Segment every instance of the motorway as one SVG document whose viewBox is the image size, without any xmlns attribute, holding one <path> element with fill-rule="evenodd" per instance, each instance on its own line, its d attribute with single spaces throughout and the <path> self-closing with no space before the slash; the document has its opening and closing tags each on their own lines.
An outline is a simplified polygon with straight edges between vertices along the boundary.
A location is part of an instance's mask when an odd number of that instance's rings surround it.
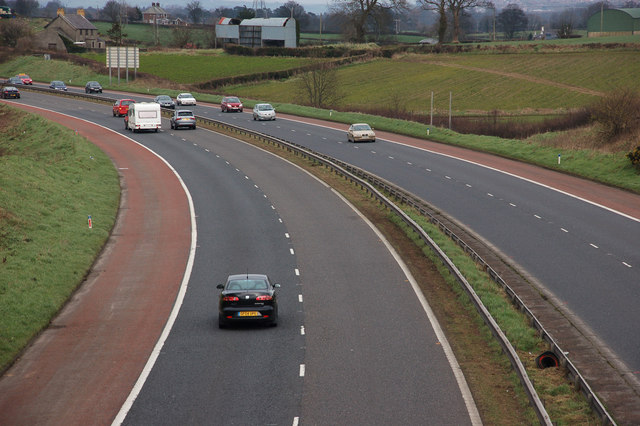
<svg viewBox="0 0 640 426">
<path fill-rule="evenodd" d="M 196 114 L 237 125 L 288 140 L 362 168 L 387 180 L 422 198 L 478 234 L 512 263 L 520 268 L 535 284 L 551 293 L 559 305 L 578 316 L 585 327 L 610 348 L 636 377 L 640 375 L 640 311 L 637 307 L 640 296 L 640 280 L 637 271 L 640 266 L 640 196 L 626 196 L 626 204 L 605 208 L 608 199 L 592 202 L 538 183 L 536 177 L 526 179 L 456 158 L 394 142 L 380 137 L 375 144 L 351 144 L 346 141 L 344 126 L 311 125 L 300 120 L 281 119 L 270 122 L 254 122 L 249 114 L 224 114 L 218 109 L 203 105 L 193 108 Z M 617 192 L 611 188 L 600 188 L 607 199 Z"/>
<path fill-rule="evenodd" d="M 469 424 L 476 420 L 472 401 L 465 393 L 443 349 L 443 339 L 434 331 L 402 265 L 372 228 L 332 190 L 296 167 L 264 151 L 203 129 L 171 131 L 165 119 L 161 133 L 126 134 L 168 161 L 184 181 L 192 197 L 197 221 L 197 250 L 184 301 L 174 325 L 144 385 L 123 416 L 124 424 L 298 424 Z M 282 284 L 280 295 L 280 322 L 277 328 L 246 327 L 218 330 L 215 285 L 224 281 L 228 273 L 267 272 L 273 280 Z M 122 119 L 112 117 L 109 106 L 41 95 L 24 91 L 20 102 L 83 118 L 124 134 Z M 247 115 L 235 114 L 236 119 L 247 119 Z"/>
</svg>

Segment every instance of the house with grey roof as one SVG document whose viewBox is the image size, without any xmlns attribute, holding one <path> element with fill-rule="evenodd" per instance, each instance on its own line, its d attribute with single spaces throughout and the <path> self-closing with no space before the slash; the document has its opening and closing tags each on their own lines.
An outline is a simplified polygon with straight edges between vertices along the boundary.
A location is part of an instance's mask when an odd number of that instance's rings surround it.
<svg viewBox="0 0 640 426">
<path fill-rule="evenodd" d="M 60 37 L 65 38 L 76 45 L 90 49 L 105 49 L 105 40 L 98 37 L 98 30 L 85 16 L 84 9 L 77 9 L 76 14 L 66 14 L 63 8 L 59 8 L 57 12 L 57 16 L 49 23 L 45 27 L 45 31 L 49 30 L 54 30 Z"/>
</svg>

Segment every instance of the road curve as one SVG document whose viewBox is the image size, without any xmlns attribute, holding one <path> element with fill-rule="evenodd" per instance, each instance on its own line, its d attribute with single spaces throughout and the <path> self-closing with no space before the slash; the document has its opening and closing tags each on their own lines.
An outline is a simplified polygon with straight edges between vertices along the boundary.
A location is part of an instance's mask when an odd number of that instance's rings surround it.
<svg viewBox="0 0 640 426">
<path fill-rule="evenodd" d="M 119 171 L 122 189 L 121 204 L 117 222 L 107 245 L 83 285 L 52 323 L 0 380 L 0 424 L 12 425 L 43 424 L 109 424 L 118 412 L 149 356 L 172 309 L 188 260 L 192 237 L 191 216 L 187 195 L 172 169 L 152 152 L 118 133 L 76 118 L 19 104 L 11 105 L 35 113 L 70 128 L 87 137 L 110 157 Z"/>
</svg>

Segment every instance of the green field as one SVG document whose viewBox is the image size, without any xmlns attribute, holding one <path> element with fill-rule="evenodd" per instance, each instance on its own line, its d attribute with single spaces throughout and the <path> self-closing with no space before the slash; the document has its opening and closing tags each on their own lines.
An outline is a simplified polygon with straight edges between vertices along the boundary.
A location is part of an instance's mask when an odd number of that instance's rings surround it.
<svg viewBox="0 0 640 426">
<path fill-rule="evenodd" d="M 139 71 L 155 75 L 159 77 L 179 83 L 188 84 L 200 83 L 219 78 L 262 72 L 278 71 L 297 68 L 314 62 L 318 59 L 286 57 L 235 56 L 226 54 L 221 50 L 208 50 L 204 52 L 191 50 L 181 50 L 162 53 L 151 52 L 141 53 Z M 106 59 L 105 54 L 95 54 L 83 54 L 83 56 L 105 64 Z"/>
<path fill-rule="evenodd" d="M 0 146 L 0 316 L 0 372 L 4 369 L 24 346 L 42 329 L 46 327 L 74 290 L 82 283 L 94 260 L 104 245 L 115 222 L 119 200 L 120 189 L 118 175 L 109 158 L 94 145 L 65 127 L 49 122 L 38 115 L 25 113 L 0 103 L 0 126 L 3 130 Z M 92 230 L 88 226 L 88 215 L 92 216 Z"/>
<path fill-rule="evenodd" d="M 500 110 L 514 112 L 568 109 L 587 105 L 599 97 L 590 92 L 607 92 L 619 87 L 640 88 L 640 79 L 636 78 L 640 63 L 640 57 L 635 50 L 609 51 L 565 53 L 539 53 L 531 52 L 519 54 L 475 53 L 452 55 L 425 55 L 409 54 L 392 59 L 379 59 L 345 66 L 338 69 L 336 82 L 342 95 L 335 105 L 342 108 L 361 108 L 398 105 L 406 111 L 429 112 L 432 90 L 435 109 L 448 112 L 450 91 L 453 99 L 452 108 L 457 112 Z M 290 102 L 298 82 L 294 78 L 284 81 L 268 81 L 226 89 L 242 96 L 272 100 L 276 102 Z"/>
<path fill-rule="evenodd" d="M 174 42 L 173 27 L 165 26 L 157 26 L 157 41 L 156 38 L 156 30 L 151 24 L 139 24 L 128 24 L 124 26 L 123 31 L 127 35 L 125 39 L 134 41 L 138 44 L 149 46 L 158 46 L 167 47 L 174 46 Z M 202 47 L 209 47 L 207 44 L 207 31 L 199 28 L 189 29 L 192 36 L 192 42 Z M 107 32 L 112 26 L 111 22 L 92 21 L 102 36 L 107 38 Z"/>
</svg>

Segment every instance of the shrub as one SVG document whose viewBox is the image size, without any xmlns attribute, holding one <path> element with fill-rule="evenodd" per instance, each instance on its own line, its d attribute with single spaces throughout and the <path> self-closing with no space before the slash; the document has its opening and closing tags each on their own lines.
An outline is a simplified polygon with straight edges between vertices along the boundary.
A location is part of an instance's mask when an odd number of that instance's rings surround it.
<svg viewBox="0 0 640 426">
<path fill-rule="evenodd" d="M 601 99 L 601 100 L 591 107 L 591 113 L 592 119 L 598 123 L 601 127 L 602 132 L 606 138 L 611 139 L 620 135 L 632 132 L 640 127 L 640 95 L 634 90 L 627 88 L 623 88 L 610 93 Z"/>
<path fill-rule="evenodd" d="M 626 155 L 630 160 L 632 164 L 636 169 L 640 170 L 640 144 L 639 146 L 635 148 L 635 150 L 630 152 Z"/>
</svg>

